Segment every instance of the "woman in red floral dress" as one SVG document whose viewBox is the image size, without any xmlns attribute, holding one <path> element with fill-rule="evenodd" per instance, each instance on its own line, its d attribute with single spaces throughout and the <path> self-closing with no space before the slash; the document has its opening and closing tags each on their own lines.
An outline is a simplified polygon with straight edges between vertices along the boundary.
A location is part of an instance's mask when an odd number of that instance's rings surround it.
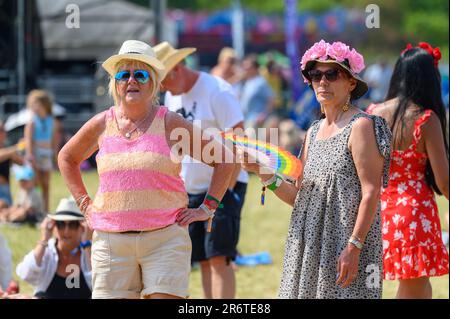
<svg viewBox="0 0 450 319">
<path fill-rule="evenodd" d="M 393 150 L 390 171 L 390 178 L 388 187 L 382 190 L 381 199 L 382 218 L 384 279 L 389 280 L 399 280 L 398 298 L 432 298 L 432 288 L 428 278 L 448 274 L 449 261 L 447 249 L 442 241 L 439 214 L 434 195 L 435 192 L 449 198 L 449 187 L 448 144 L 445 131 L 446 125 L 446 115 L 441 96 L 440 76 L 437 64 L 440 57 L 439 48 L 433 49 L 428 43 L 421 43 L 415 49 L 410 45 L 403 51 L 395 66 L 386 102 L 368 107 L 369 112 L 383 117 L 388 121 L 393 132 Z"/>
</svg>

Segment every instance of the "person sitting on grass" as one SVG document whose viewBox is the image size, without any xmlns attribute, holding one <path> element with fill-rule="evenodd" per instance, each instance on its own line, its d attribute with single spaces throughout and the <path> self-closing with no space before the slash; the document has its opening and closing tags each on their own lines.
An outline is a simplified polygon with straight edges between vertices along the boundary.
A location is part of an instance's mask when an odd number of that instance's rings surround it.
<svg viewBox="0 0 450 319">
<path fill-rule="evenodd" d="M 33 169 L 29 166 L 17 166 L 15 170 L 16 179 L 19 184 L 19 192 L 12 206 L 0 210 L 0 221 L 7 222 L 13 222 L 17 223 L 28 222 L 34 224 L 42 219 L 42 214 L 44 210 L 42 199 L 35 187 L 34 179 L 35 175 Z"/>
<path fill-rule="evenodd" d="M 4 123 L 0 119 L 0 209 L 9 207 L 12 203 L 10 188 L 10 168 L 12 163 L 23 165 L 23 159 L 19 153 L 20 149 L 18 144 L 12 146 L 6 147 L 5 143 L 7 139 L 7 133 L 4 127 Z"/>
<path fill-rule="evenodd" d="M 54 214 L 49 214 L 41 225 L 41 240 L 37 242 L 36 247 L 26 255 L 16 268 L 17 275 L 23 280 L 35 286 L 35 297 L 43 299 L 90 299 L 92 287 L 91 282 L 91 262 L 90 264 L 92 231 L 88 228 L 84 218 L 74 200 L 70 198 L 61 200 Z"/>
</svg>

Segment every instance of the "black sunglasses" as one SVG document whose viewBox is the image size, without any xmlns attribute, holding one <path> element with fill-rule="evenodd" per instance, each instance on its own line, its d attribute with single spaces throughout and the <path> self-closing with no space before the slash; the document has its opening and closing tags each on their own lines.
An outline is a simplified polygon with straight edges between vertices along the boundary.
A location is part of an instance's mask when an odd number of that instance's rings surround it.
<svg viewBox="0 0 450 319">
<path fill-rule="evenodd" d="M 327 80 L 327 81 L 332 82 L 336 81 L 338 78 L 340 71 L 341 70 L 335 69 L 330 69 L 323 72 L 319 70 L 315 69 L 309 71 L 308 74 L 312 82 L 320 82 L 324 75 Z"/>
<path fill-rule="evenodd" d="M 58 230 L 62 230 L 63 229 L 67 226 L 68 226 L 70 230 L 77 230 L 80 225 L 79 221 L 67 221 L 69 222 L 63 221 L 56 221 L 56 226 Z"/>
</svg>

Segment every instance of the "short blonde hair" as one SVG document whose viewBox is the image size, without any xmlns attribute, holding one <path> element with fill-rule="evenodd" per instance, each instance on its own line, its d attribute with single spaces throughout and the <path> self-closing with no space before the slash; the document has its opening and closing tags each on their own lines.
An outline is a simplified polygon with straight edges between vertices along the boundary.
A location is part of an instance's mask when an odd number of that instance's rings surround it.
<svg viewBox="0 0 450 319">
<path fill-rule="evenodd" d="M 152 67 L 147 64 L 140 61 L 124 59 L 119 61 L 115 66 L 115 72 L 117 72 L 123 65 L 127 64 L 131 64 L 131 66 L 135 68 L 146 69 L 150 74 L 150 80 L 152 84 L 151 87 L 152 103 L 156 106 L 159 102 L 160 80 L 157 76 L 156 72 L 154 71 Z M 109 85 L 109 94 L 113 99 L 116 106 L 119 104 L 119 98 L 118 93 L 116 89 L 116 81 L 114 76 L 110 76 Z"/>
<path fill-rule="evenodd" d="M 49 93 L 43 90 L 36 89 L 29 91 L 27 98 L 27 104 L 31 103 L 30 102 L 30 101 L 35 100 L 43 106 L 47 113 L 47 114 L 51 115 L 52 113 L 52 109 L 53 101 Z"/>
<path fill-rule="evenodd" d="M 220 52 L 219 54 L 218 61 L 221 62 L 230 58 L 235 59 L 237 58 L 236 53 L 234 49 L 229 47 L 224 47 Z"/>
</svg>

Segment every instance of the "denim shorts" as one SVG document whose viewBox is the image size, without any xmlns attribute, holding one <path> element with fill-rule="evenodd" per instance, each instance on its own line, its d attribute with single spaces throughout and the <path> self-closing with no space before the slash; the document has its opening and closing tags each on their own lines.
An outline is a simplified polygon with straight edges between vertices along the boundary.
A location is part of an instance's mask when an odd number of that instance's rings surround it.
<svg viewBox="0 0 450 319">
<path fill-rule="evenodd" d="M 4 185 L 0 185 L 0 200 L 4 201 L 8 206 L 11 206 L 12 204 L 12 200 L 11 196 L 10 187 L 8 184 L 2 184 Z"/>
<path fill-rule="evenodd" d="M 189 232 L 192 242 L 192 262 L 204 261 L 216 256 L 225 256 L 232 260 L 236 259 L 237 253 L 237 246 L 239 238 L 241 212 L 244 202 L 247 184 L 238 182 L 232 191 L 227 190 L 222 200 L 223 207 L 216 210 L 215 215 L 213 219 L 211 232 L 207 232 L 208 221 L 195 222 L 189 225 Z M 202 194 L 189 195 L 189 208 L 198 208 L 202 203 L 206 195 L 205 193 Z"/>
</svg>

